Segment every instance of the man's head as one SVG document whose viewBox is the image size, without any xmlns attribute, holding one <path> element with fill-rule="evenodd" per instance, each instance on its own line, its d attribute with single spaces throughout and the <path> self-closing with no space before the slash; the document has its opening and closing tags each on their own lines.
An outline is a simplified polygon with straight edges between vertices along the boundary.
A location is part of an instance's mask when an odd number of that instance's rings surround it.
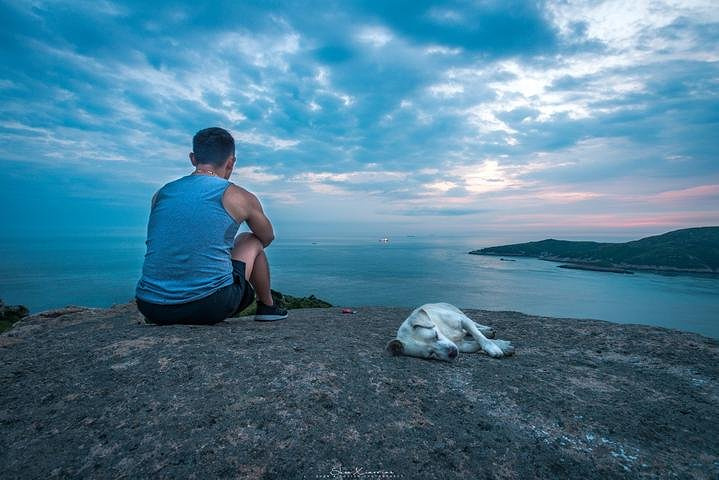
<svg viewBox="0 0 719 480">
<path fill-rule="evenodd" d="M 202 164 L 208 164 L 220 167 L 224 165 L 230 156 L 234 156 L 235 150 L 235 143 L 231 134 L 224 129 L 217 127 L 212 127 L 198 131 L 193 138 L 193 151 L 196 162 Z"/>
</svg>

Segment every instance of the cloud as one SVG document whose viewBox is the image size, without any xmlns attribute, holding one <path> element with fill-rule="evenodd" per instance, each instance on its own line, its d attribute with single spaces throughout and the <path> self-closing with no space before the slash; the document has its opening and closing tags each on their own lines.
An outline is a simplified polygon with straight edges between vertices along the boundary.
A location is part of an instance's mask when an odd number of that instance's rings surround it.
<svg viewBox="0 0 719 480">
<path fill-rule="evenodd" d="M 270 173 L 267 168 L 253 165 L 254 166 L 244 166 L 233 169 L 233 178 L 241 183 L 245 182 L 258 183 L 267 183 L 274 182 L 283 178 L 282 176 Z"/>
<path fill-rule="evenodd" d="M 429 86 L 430 94 L 440 97 L 452 97 L 456 95 L 460 94 L 464 92 L 464 88 L 461 84 L 445 83 L 437 84 Z"/>
<path fill-rule="evenodd" d="M 383 47 L 393 39 L 392 35 L 390 31 L 382 27 L 374 26 L 368 26 L 360 29 L 356 36 L 357 40 L 375 47 Z"/>
<path fill-rule="evenodd" d="M 239 131 L 241 132 L 235 132 L 233 136 L 237 141 L 267 147 L 276 150 L 290 149 L 296 146 L 301 142 L 299 140 L 278 138 L 270 135 L 261 134 L 253 131 L 245 132 Z"/>
<path fill-rule="evenodd" d="M 450 217 L 463 216 L 479 214 L 485 211 L 481 209 L 471 208 L 435 207 L 421 207 L 419 208 L 408 208 L 401 210 L 389 211 L 388 213 L 395 215 L 410 216 L 439 216 L 443 217 L 450 216 Z"/>
<path fill-rule="evenodd" d="M 131 197 L 187 171 L 193 133 L 214 124 L 230 129 L 237 140 L 238 168 L 233 178 L 266 195 L 275 211 L 289 215 L 304 206 L 318 216 L 331 196 L 337 219 L 371 203 L 366 220 L 389 221 L 396 217 L 453 217 L 477 214 L 490 223 L 503 217 L 532 223 L 543 214 L 576 223 L 587 214 L 639 226 L 641 216 L 668 222 L 680 217 L 711 220 L 702 203 L 714 199 L 719 177 L 717 126 L 719 122 L 719 10 L 709 1 L 614 2 L 445 2 L 440 6 L 417 2 L 326 2 L 320 10 L 292 2 L 273 4 L 221 1 L 210 6 L 170 3 L 38 1 L 0 5 L 6 27 L 0 33 L 4 67 L 0 75 L 0 163 L 38 168 L 61 166 L 89 182 L 102 170 L 118 187 L 92 193 L 100 197 L 121 194 Z"/>
<path fill-rule="evenodd" d="M 477 4 L 448 1 L 441 7 L 433 7 L 427 8 L 425 2 L 410 2 L 373 4 L 362 9 L 362 13 L 378 18 L 390 27 L 415 42 L 430 43 L 496 56 L 520 55 L 545 50 L 553 50 L 557 42 L 557 37 L 552 24 L 535 3 L 521 2 L 484 2 Z"/>
<path fill-rule="evenodd" d="M 714 184 L 712 185 L 703 185 L 676 190 L 665 191 L 655 195 L 652 199 L 664 202 L 673 202 L 691 200 L 693 201 L 701 199 L 709 200 L 711 198 L 719 197 L 719 184 Z"/>
</svg>

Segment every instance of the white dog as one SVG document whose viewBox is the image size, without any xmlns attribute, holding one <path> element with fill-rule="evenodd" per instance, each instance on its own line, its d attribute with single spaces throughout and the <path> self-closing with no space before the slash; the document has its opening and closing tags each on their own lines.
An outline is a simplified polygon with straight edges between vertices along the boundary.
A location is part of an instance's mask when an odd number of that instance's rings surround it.
<svg viewBox="0 0 719 480">
<path fill-rule="evenodd" d="M 398 329 L 397 338 L 388 343 L 387 350 L 394 355 L 406 355 L 423 358 L 434 358 L 447 361 L 452 361 L 457 357 L 458 352 L 473 353 L 481 350 L 496 358 L 514 354 L 514 348 L 509 341 L 499 340 L 489 340 L 495 336 L 492 328 L 478 324 L 465 315 L 461 310 L 448 303 L 425 304 L 414 310 Z"/>
</svg>

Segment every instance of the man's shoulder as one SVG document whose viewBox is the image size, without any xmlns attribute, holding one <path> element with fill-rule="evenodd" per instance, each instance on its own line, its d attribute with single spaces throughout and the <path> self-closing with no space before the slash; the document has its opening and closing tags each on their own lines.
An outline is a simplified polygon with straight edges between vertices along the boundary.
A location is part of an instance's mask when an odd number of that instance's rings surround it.
<svg viewBox="0 0 719 480">
<path fill-rule="evenodd" d="M 173 180 L 172 180 L 168 182 L 161 186 L 158 190 L 159 191 L 157 192 L 170 190 L 174 188 L 181 188 L 184 183 L 186 183 L 187 180 L 189 176 L 184 176 Z"/>
<path fill-rule="evenodd" d="M 225 192 L 225 196 L 232 200 L 239 201 L 248 201 L 255 197 L 253 194 L 244 188 L 231 182 Z"/>
<path fill-rule="evenodd" d="M 175 180 L 166 183 L 160 187 L 156 190 L 152 197 L 151 204 L 153 207 L 160 198 L 169 190 L 173 190 L 177 184 L 182 182 L 181 181 L 186 177 L 182 177 Z"/>
<path fill-rule="evenodd" d="M 176 185 L 188 182 L 188 181 L 193 180 L 193 175 L 184 175 L 180 177 L 170 181 L 166 183 L 162 188 L 170 186 L 175 185 Z"/>
<path fill-rule="evenodd" d="M 253 210 L 254 203 L 257 201 L 255 196 L 250 192 L 242 187 L 230 182 L 229 186 L 225 191 L 223 198 L 223 203 L 226 209 L 231 213 L 233 217 L 239 221 L 244 221 Z"/>
</svg>

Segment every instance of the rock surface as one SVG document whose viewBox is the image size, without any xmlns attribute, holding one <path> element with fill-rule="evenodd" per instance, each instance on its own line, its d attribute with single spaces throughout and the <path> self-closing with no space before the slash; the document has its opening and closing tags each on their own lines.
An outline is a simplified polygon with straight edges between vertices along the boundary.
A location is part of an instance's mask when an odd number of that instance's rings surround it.
<svg viewBox="0 0 719 480">
<path fill-rule="evenodd" d="M 719 473 L 719 342 L 701 336 L 645 326 L 611 324 L 598 321 L 534 317 L 512 312 L 465 311 L 477 321 L 494 326 L 498 337 L 514 341 L 516 356 L 497 360 L 481 354 L 461 354 L 454 364 L 391 356 L 383 349 L 411 308 L 356 308 L 356 315 L 344 315 L 336 308 L 291 311 L 288 321 L 261 324 L 248 318 L 232 319 L 216 326 L 146 326 L 132 303 L 107 309 L 71 308 L 28 317 L 0 337 L 1 381 L 0 423 L 2 427 L 0 451 L 3 478 L 245 478 L 308 479 L 324 478 L 405 479 L 440 478 L 716 478 Z"/>
</svg>

